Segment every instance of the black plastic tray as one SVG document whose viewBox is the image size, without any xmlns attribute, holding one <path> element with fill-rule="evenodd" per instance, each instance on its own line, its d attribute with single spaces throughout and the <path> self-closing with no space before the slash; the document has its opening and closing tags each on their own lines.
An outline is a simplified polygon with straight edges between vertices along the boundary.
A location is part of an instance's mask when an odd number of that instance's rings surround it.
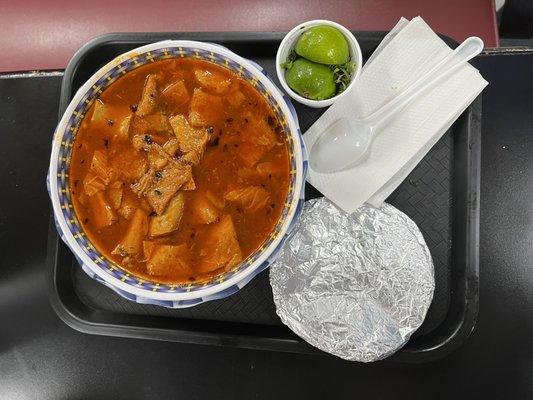
<svg viewBox="0 0 533 400">
<path fill-rule="evenodd" d="M 436 285 L 434 298 L 424 323 L 405 346 L 389 360 L 422 362 L 441 357 L 459 346 L 470 334 L 476 322 L 478 306 L 479 179 L 481 96 L 478 98 L 461 116 L 387 201 L 406 213 L 417 223 L 423 233 L 434 259 Z M 276 314 L 266 270 L 235 295 L 187 309 L 173 310 L 155 306 L 136 304 L 120 297 L 109 289 L 87 277 L 58 236 L 52 223 L 49 236 L 48 269 L 50 297 L 53 307 L 61 318 L 73 328 L 86 333 L 214 345 L 223 345 L 268 350 L 324 354 L 304 342 L 281 323 Z M 60 110 L 61 116 L 77 89 L 99 68 L 116 56 L 138 46 L 166 39 L 188 39 L 219 43 L 239 54 L 260 63 L 277 83 L 274 58 L 283 33 L 120 33 L 101 36 L 91 41 L 76 53 L 66 69 L 62 84 Z M 355 32 L 366 59 L 383 38 L 384 32 Z M 303 133 L 324 112 L 294 103 Z M 308 184 L 306 188 L 306 199 L 317 197 L 321 194 Z M 443 38 L 453 47 L 456 42 Z"/>
</svg>

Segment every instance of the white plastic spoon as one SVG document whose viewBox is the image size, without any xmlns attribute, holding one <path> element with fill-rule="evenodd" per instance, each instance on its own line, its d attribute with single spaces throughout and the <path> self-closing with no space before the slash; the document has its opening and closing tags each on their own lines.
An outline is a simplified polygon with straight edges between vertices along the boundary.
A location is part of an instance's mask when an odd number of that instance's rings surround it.
<svg viewBox="0 0 533 400">
<path fill-rule="evenodd" d="M 309 158 L 312 170 L 321 173 L 328 173 L 340 171 L 353 167 L 363 160 L 377 131 L 382 126 L 422 92 L 426 89 L 442 79 L 450 75 L 482 51 L 484 46 L 483 41 L 477 37 L 471 37 L 466 40 L 430 70 L 412 83 L 393 99 L 370 115 L 362 119 L 348 118 L 344 117 L 337 120 L 328 127 L 319 137 L 312 147 Z"/>
</svg>

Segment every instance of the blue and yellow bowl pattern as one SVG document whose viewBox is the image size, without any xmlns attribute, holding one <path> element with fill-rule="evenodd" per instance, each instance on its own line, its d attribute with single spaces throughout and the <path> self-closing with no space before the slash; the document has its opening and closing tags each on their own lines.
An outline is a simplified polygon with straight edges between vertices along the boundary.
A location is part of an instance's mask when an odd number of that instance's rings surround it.
<svg viewBox="0 0 533 400">
<path fill-rule="evenodd" d="M 139 303 L 152 304 L 173 308 L 189 307 L 211 300 L 226 297 L 236 292 L 274 261 L 291 231 L 301 212 L 304 201 L 304 185 L 307 168 L 306 152 L 294 108 L 286 96 L 279 92 L 289 109 L 298 131 L 297 140 L 290 134 L 289 123 L 278 102 L 260 80 L 244 66 L 217 52 L 193 47 L 164 47 L 137 54 L 122 60 L 118 58 L 116 64 L 95 82 L 90 89 L 85 92 L 75 106 L 64 129 L 55 132 L 54 138 L 60 146 L 55 170 L 49 170 L 48 185 L 50 195 L 50 180 L 56 179 L 61 215 L 74 239 L 92 262 L 92 268 L 70 247 L 84 271 L 94 279 L 109 287 L 125 298 Z M 178 285 L 164 284 L 147 280 L 130 274 L 97 250 L 88 239 L 81 226 L 75 213 L 70 192 L 68 175 L 73 146 L 80 124 L 93 103 L 107 87 L 128 72 L 148 63 L 173 58 L 190 57 L 211 62 L 229 69 L 254 86 L 271 106 L 287 135 L 290 163 L 290 181 L 287 199 L 279 220 L 272 232 L 260 248 L 248 257 L 236 268 L 213 277 L 207 281 L 196 282 Z M 254 264 L 263 253 L 280 235 L 284 236 L 265 261 L 255 267 L 254 271 L 241 280 L 226 288 L 211 295 L 183 300 L 167 300 L 155 299 L 147 295 L 140 296 L 139 291 L 135 294 L 127 290 L 121 289 L 105 278 L 109 276 L 124 282 L 128 287 L 143 289 L 152 293 L 190 293 L 211 288 L 233 277 Z M 299 166 L 303 172 L 303 183 L 296 194 L 296 171 Z M 298 166 L 294 151 L 296 147 L 301 149 L 303 165 Z M 68 244 L 55 214 L 56 225 L 63 241 Z M 291 213 L 292 217 L 288 229 L 282 229 Z M 258 65 L 249 61 L 267 77 L 266 71 Z M 293 202 L 294 196 L 298 196 L 298 203 Z M 297 207 L 293 214 L 292 207 Z M 95 265 L 99 272 L 95 272 Z"/>
</svg>

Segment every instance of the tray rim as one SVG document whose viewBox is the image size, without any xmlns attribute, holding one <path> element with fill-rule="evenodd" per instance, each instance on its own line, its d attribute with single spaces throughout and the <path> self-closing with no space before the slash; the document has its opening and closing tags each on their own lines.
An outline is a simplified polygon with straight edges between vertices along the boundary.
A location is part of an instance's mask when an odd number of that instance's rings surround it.
<svg viewBox="0 0 533 400">
<path fill-rule="evenodd" d="M 464 287 L 458 288 L 466 294 L 457 305 L 461 310 L 448 332 L 442 335 L 440 340 L 434 343 L 422 341 L 418 346 L 406 346 L 385 361 L 416 362 L 432 361 L 447 355 L 463 344 L 473 331 L 477 319 L 479 298 L 479 208 L 480 175 L 481 93 L 466 110 L 467 136 L 468 143 L 466 158 L 466 167 L 472 172 L 466 175 L 466 209 L 462 211 L 465 223 L 466 241 L 464 250 L 465 266 L 463 281 Z M 55 264 L 60 243 L 52 217 L 49 228 L 46 277 L 50 302 L 57 315 L 68 325 L 74 329 L 85 333 L 121 337 L 171 341 L 194 344 L 226 346 L 272 351 L 327 355 L 304 342 L 300 338 L 290 339 L 283 337 L 257 337 L 240 334 L 224 334 L 209 332 L 203 332 L 148 326 L 141 323 L 143 316 L 135 316 L 138 323 L 130 325 L 92 321 L 84 318 L 79 308 L 70 306 L 60 297 Z M 110 33 L 94 37 L 78 50 L 70 61 L 63 75 L 60 95 L 59 120 L 70 100 L 72 89 L 72 77 L 88 52 L 97 47 L 110 42 L 153 42 L 178 36 L 193 40 L 214 41 L 245 40 L 267 42 L 280 39 L 285 35 L 281 32 L 128 32 L 124 33 Z M 353 33 L 357 36 L 375 37 L 382 38 L 386 32 L 365 31 Z M 436 328 L 435 332 L 450 316 L 450 307 L 445 318 Z M 448 43 L 457 44 L 453 40 L 441 35 Z M 151 317 L 157 319 L 165 319 L 165 317 Z M 434 331 L 426 335 L 431 336 Z"/>
</svg>

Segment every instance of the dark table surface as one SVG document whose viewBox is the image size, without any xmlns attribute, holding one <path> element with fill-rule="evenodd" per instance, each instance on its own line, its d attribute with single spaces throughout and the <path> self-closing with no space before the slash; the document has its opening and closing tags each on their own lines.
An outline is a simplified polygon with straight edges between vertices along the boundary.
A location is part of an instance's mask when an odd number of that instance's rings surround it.
<svg viewBox="0 0 533 400">
<path fill-rule="evenodd" d="M 114 0 L 91 0 L 74 4 L 69 0 L 43 0 L 0 1 L 0 17 L 2 24 L 2 37 L 0 41 L 0 71 L 65 68 L 73 53 L 94 36 L 112 32 L 143 32 L 256 31 L 287 31 L 305 21 L 317 19 L 333 20 L 353 30 L 360 31 L 390 30 L 402 16 L 410 19 L 420 15 L 435 31 L 452 38 L 459 42 L 472 35 L 480 36 L 486 47 L 498 47 L 498 32 L 494 0 L 448 0 L 444 1 L 410 0 L 210 0 Z"/>
<path fill-rule="evenodd" d="M 469 340 L 448 357 L 429 364 L 404 364 L 385 362 L 368 365 L 321 357 L 95 336 L 79 333 L 66 326 L 55 314 L 48 301 L 44 275 L 50 203 L 44 186 L 51 136 L 56 123 L 61 75 L 0 79 L 0 344 L 0 399 L 76 399 L 109 398 L 148 399 L 161 397 L 199 399 L 210 398 L 356 398 L 445 398 L 524 399 L 533 397 L 533 114 L 533 54 L 485 56 L 479 63 L 482 73 L 490 83 L 483 95 L 480 273 L 480 308 L 477 326 Z"/>
</svg>

